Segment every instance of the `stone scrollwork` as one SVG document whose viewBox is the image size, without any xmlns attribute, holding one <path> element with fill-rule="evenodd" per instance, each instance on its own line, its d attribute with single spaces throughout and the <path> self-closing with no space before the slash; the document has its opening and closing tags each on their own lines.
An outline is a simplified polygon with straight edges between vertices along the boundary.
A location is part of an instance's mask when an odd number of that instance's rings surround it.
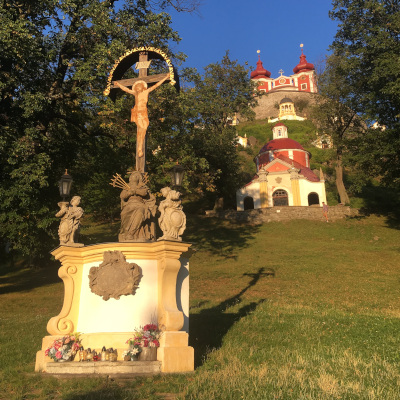
<svg viewBox="0 0 400 400">
<path fill-rule="evenodd" d="M 171 287 L 175 287 L 179 270 L 181 267 L 181 262 L 177 259 L 165 257 L 160 263 L 159 273 L 161 284 L 161 295 L 159 298 L 159 317 L 158 322 L 160 326 L 164 326 L 166 331 L 179 331 L 182 329 L 184 322 L 183 312 L 177 309 L 176 295 L 174 290 L 171 290 Z"/>
<path fill-rule="evenodd" d="M 105 251 L 103 257 L 103 262 L 97 267 L 92 267 L 89 272 L 89 284 L 90 288 L 93 293 L 102 297 L 106 301 L 112 298 L 117 300 L 123 295 L 134 295 L 139 285 L 142 275 L 142 270 L 136 263 L 128 263 L 123 253 L 119 251 Z"/>
<path fill-rule="evenodd" d="M 69 333 L 74 332 L 74 325 L 72 321 L 70 319 L 66 318 L 61 318 L 58 322 L 57 327 L 60 333 L 64 334 L 68 334 Z"/>
<path fill-rule="evenodd" d="M 77 266 L 72 264 L 66 264 L 59 268 L 58 276 L 64 281 L 64 303 L 61 311 L 59 315 L 50 319 L 47 325 L 47 330 L 51 335 L 55 335 L 66 334 L 74 332 L 75 328 L 74 324 L 70 317 L 71 308 L 75 292 L 75 286 L 74 279 L 78 271 Z"/>
</svg>

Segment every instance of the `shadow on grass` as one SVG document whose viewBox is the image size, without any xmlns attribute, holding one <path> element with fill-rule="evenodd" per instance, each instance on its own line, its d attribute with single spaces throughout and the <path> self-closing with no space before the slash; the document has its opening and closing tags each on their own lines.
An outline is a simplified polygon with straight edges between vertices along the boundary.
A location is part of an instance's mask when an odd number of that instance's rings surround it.
<svg viewBox="0 0 400 400">
<path fill-rule="evenodd" d="M 86 226 L 82 227 L 82 230 L 79 236 L 79 242 L 83 243 L 86 245 L 99 243 L 110 242 L 118 242 L 118 235 L 120 227 L 120 222 L 104 224 L 89 224 Z"/>
<path fill-rule="evenodd" d="M 243 301 L 242 297 L 251 287 L 255 286 L 260 279 L 267 276 L 271 276 L 271 273 L 264 268 L 260 268 L 256 273 L 245 273 L 242 277 L 251 277 L 250 282 L 240 292 L 217 305 L 208 309 L 204 309 L 196 314 L 191 314 L 190 319 L 190 346 L 194 347 L 195 351 L 195 367 L 202 365 L 205 361 L 207 353 L 211 350 L 221 347 L 224 336 L 233 325 L 238 320 L 255 310 L 258 305 L 265 301 L 264 299 L 244 305 L 236 312 L 232 313 L 226 312 L 229 308 L 239 306 Z"/>
<path fill-rule="evenodd" d="M 252 225 L 214 218 L 210 218 L 201 216 L 188 215 L 187 231 L 185 233 L 184 240 L 195 244 L 196 248 L 209 251 L 213 254 L 222 256 L 225 258 L 236 258 L 235 253 L 239 250 L 248 247 L 251 241 L 260 230 L 260 225 Z"/>
<path fill-rule="evenodd" d="M 37 269 L 27 268 L 17 270 L 13 270 L 2 268 L 0 271 L 0 295 L 2 294 L 20 292 L 29 291 L 38 287 L 61 282 L 61 280 L 58 276 L 58 268 L 61 263 L 54 261 L 44 268 Z"/>
</svg>

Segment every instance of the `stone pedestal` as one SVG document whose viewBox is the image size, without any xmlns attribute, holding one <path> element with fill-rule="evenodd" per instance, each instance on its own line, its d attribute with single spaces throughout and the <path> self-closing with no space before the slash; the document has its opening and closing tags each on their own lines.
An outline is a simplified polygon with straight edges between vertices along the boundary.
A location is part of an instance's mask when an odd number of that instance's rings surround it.
<svg viewBox="0 0 400 400">
<path fill-rule="evenodd" d="M 61 261 L 59 276 L 64 282 L 64 303 L 59 315 L 50 319 L 47 325 L 47 329 L 50 335 L 43 338 L 42 349 L 37 353 L 35 371 L 53 372 L 54 368 L 49 367 L 51 360 L 43 354 L 54 340 L 69 333 L 80 332 L 83 346 L 98 350 L 104 346 L 116 348 L 118 352 L 118 360 L 122 360 L 122 352 L 128 348 L 126 341 L 131 338 L 135 329 L 149 323 L 157 323 L 165 328 L 156 357 L 161 363 L 161 372 L 185 372 L 194 370 L 194 351 L 188 344 L 189 300 L 189 272 L 190 244 L 172 241 L 158 241 L 145 243 L 105 243 L 81 247 L 60 246 L 52 252 L 55 258 Z M 134 295 L 123 295 L 119 299 L 111 298 L 106 301 L 100 296 L 92 292 L 89 286 L 89 274 L 90 268 L 99 266 L 103 261 L 103 254 L 107 251 L 119 251 L 123 253 L 127 262 L 139 265 L 142 270 L 142 278 Z M 62 373 L 62 367 L 57 367 L 57 373 Z M 73 363 L 78 362 L 78 356 Z"/>
</svg>

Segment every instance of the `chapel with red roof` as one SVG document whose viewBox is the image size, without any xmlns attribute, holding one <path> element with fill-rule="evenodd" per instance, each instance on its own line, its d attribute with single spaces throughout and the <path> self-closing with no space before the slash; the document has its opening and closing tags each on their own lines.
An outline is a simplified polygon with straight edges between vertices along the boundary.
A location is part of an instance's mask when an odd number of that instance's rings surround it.
<svg viewBox="0 0 400 400">
<path fill-rule="evenodd" d="M 310 168 L 310 162 L 311 154 L 296 141 L 288 137 L 288 129 L 283 123 L 279 122 L 272 129 L 274 138 L 263 146 L 254 160 L 257 172 L 252 181 L 247 184 L 236 192 L 237 210 L 254 209 L 281 206 L 322 206 L 322 202 L 326 202 L 325 181 L 321 170 L 319 178 Z"/>
</svg>

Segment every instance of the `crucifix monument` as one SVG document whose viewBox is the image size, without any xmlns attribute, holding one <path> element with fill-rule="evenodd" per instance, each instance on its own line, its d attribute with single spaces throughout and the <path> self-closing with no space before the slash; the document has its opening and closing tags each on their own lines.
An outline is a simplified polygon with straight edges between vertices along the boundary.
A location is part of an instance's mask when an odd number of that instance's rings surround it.
<svg viewBox="0 0 400 400">
<path fill-rule="evenodd" d="M 177 83 L 175 79 L 177 76 L 172 65 L 167 57 L 162 51 L 152 48 L 140 48 L 123 56 L 118 60 L 110 74 L 108 86 L 104 93 L 115 100 L 115 90 L 120 89 L 134 96 L 135 98 L 135 104 L 131 112 L 131 122 L 135 122 L 137 126 L 136 161 L 136 170 L 144 173 L 146 168 L 146 135 L 149 124 L 147 105 L 149 96 L 151 92 L 159 87 L 165 82 L 170 82 L 173 86 Z M 149 75 L 148 71 L 152 60 L 164 60 L 169 68 L 169 72 L 159 74 Z M 121 79 L 123 74 L 134 64 L 138 72 L 138 77 L 129 79 Z"/>
<path fill-rule="evenodd" d="M 188 343 L 189 305 L 189 272 L 190 244 L 183 242 L 180 236 L 185 228 L 186 220 L 177 191 L 164 188 L 159 221 L 163 236 L 157 241 L 154 223 L 158 211 L 155 199 L 147 185 L 146 160 L 146 135 L 149 124 L 147 105 L 149 94 L 166 82 L 176 86 L 178 78 L 168 57 L 161 50 L 149 47 L 142 47 L 128 51 L 117 60 L 110 72 L 107 87 L 104 94 L 114 100 L 120 89 L 136 97 L 131 119 L 137 126 L 136 171 L 131 172 L 128 183 L 117 173 L 111 184 L 121 189 L 121 228 L 118 242 L 99 243 L 80 247 L 72 246 L 69 240 L 60 239 L 60 245 L 50 253 L 62 263 L 58 273 L 64 282 L 64 304 L 59 314 L 48 321 L 47 328 L 49 335 L 43 338 L 41 350 L 37 352 L 35 370 L 58 374 L 91 374 L 183 372 L 194 371 L 194 350 Z M 61 338 L 67 338 L 75 332 L 79 332 L 82 347 L 94 349 L 111 348 L 117 351 L 117 361 L 108 361 L 79 363 L 76 356 L 73 362 L 59 363 L 49 359 L 49 348 Z M 125 360 L 124 353 L 127 349 L 127 342 L 139 328 L 148 324 L 156 324 L 162 331 L 155 360 L 144 363 Z M 158 60 L 167 64 L 169 72 L 155 75 L 148 74 L 148 69 L 152 60 Z M 137 78 L 123 80 L 123 76 L 134 63 L 139 71 Z"/>
</svg>

